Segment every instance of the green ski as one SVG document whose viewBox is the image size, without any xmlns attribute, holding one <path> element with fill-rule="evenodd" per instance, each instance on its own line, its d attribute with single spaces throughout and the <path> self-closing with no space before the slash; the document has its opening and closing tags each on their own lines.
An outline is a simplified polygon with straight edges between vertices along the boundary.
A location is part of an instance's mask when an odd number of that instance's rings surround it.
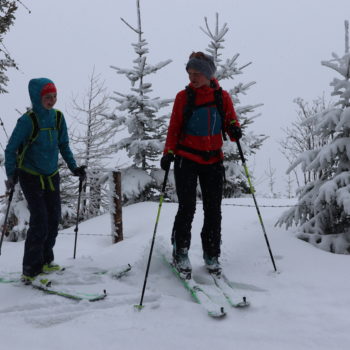
<svg viewBox="0 0 350 350">
<path fill-rule="evenodd" d="M 242 299 L 237 300 L 237 298 L 234 294 L 234 290 L 230 284 L 226 276 L 222 274 L 221 275 L 217 275 L 213 273 L 210 274 L 213 279 L 216 286 L 222 293 L 231 307 L 240 308 L 246 307 L 250 305 L 245 296 L 242 297 Z"/>
<path fill-rule="evenodd" d="M 219 305 L 212 301 L 209 294 L 205 291 L 204 286 L 197 284 L 192 278 L 188 279 L 182 278 L 178 270 L 174 267 L 172 263 L 169 262 L 167 258 L 163 255 L 164 261 L 176 276 L 182 283 L 184 287 L 188 290 L 194 300 L 203 307 L 206 311 L 208 315 L 214 318 L 218 318 L 225 317 L 226 313 L 223 306 Z"/>
<path fill-rule="evenodd" d="M 70 299 L 79 301 L 84 300 L 90 301 L 91 302 L 98 301 L 104 299 L 107 295 L 106 291 L 104 289 L 103 293 L 99 294 L 94 294 L 77 292 L 73 292 L 61 290 L 47 286 L 35 284 L 30 284 L 32 285 L 27 285 L 48 294 L 55 295 Z"/>
</svg>

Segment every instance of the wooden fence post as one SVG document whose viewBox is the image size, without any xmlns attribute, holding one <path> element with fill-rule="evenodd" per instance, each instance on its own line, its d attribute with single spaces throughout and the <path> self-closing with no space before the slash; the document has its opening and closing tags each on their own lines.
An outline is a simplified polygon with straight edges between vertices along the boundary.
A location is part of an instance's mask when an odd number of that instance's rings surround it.
<svg viewBox="0 0 350 350">
<path fill-rule="evenodd" d="M 112 214 L 112 224 L 113 230 L 112 234 L 113 236 L 113 243 L 117 243 L 123 240 L 123 236 L 122 213 L 122 203 L 121 180 L 121 171 L 112 171 L 112 182 L 114 187 L 113 190 L 114 194 L 112 198 L 112 208 L 114 209 L 111 214 Z"/>
</svg>

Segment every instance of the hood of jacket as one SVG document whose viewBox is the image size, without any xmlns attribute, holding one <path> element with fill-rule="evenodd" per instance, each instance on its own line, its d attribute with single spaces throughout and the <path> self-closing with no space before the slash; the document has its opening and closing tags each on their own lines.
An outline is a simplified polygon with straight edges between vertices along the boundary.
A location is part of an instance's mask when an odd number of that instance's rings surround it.
<svg viewBox="0 0 350 350">
<path fill-rule="evenodd" d="M 54 82 L 47 78 L 39 78 L 35 79 L 31 79 L 29 82 L 28 87 L 30 98 L 32 103 L 33 111 L 40 117 L 45 117 L 53 115 L 55 113 L 53 109 L 49 110 L 45 109 L 42 105 L 41 98 L 41 92 L 44 86 L 49 83 L 53 83 Z"/>
</svg>

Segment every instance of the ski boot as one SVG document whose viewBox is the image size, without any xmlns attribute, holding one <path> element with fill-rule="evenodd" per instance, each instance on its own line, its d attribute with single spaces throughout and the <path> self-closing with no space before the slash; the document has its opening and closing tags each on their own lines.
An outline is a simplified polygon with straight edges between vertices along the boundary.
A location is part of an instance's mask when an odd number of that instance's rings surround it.
<svg viewBox="0 0 350 350">
<path fill-rule="evenodd" d="M 22 274 L 21 278 L 21 282 L 22 282 L 26 285 L 36 285 L 40 287 L 50 287 L 51 285 L 51 281 L 45 278 L 40 278 L 40 275 L 34 276 L 30 276 Z"/>
<path fill-rule="evenodd" d="M 42 272 L 45 274 L 48 274 L 52 272 L 62 271 L 63 269 L 61 266 L 52 262 L 51 263 L 45 264 L 44 264 L 42 268 Z"/>
<path fill-rule="evenodd" d="M 215 256 L 211 257 L 205 253 L 204 254 L 204 259 L 205 265 L 207 269 L 210 274 L 214 274 L 218 276 L 220 276 L 222 271 L 222 268 L 218 259 L 219 258 Z"/>
<path fill-rule="evenodd" d="M 35 280 L 36 276 L 28 276 L 23 274 L 21 277 L 21 283 L 22 281 L 25 285 L 29 285 L 33 283 L 32 282 Z"/>
<path fill-rule="evenodd" d="M 184 279 L 191 279 L 191 276 L 192 268 L 188 255 L 188 250 L 187 248 L 183 248 L 177 249 L 174 248 L 173 253 L 173 264 L 176 269 L 179 273 L 180 277 Z"/>
</svg>

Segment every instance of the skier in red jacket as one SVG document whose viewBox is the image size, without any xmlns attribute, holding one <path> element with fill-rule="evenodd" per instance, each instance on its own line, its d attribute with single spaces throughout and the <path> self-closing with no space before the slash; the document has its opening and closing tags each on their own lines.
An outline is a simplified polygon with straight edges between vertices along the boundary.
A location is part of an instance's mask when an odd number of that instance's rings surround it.
<svg viewBox="0 0 350 350">
<path fill-rule="evenodd" d="M 214 76 L 216 69 L 212 57 L 200 52 L 193 52 L 190 56 L 186 69 L 189 76 L 190 84 L 176 96 L 171 117 L 163 156 L 161 160 L 161 166 L 163 170 L 169 169 L 171 162 L 175 160 L 174 171 L 177 195 L 179 204 L 172 232 L 173 256 L 173 264 L 185 278 L 190 278 L 192 269 L 188 255 L 191 239 L 191 227 L 196 207 L 196 198 L 197 180 L 199 180 L 202 195 L 204 215 L 204 222 L 201 234 L 204 262 L 209 272 L 220 274 L 221 268 L 219 261 L 221 240 L 221 205 L 224 174 L 222 144 L 227 132 L 232 142 L 242 137 L 240 125 L 230 96 L 227 91 L 222 90 Z"/>
</svg>

